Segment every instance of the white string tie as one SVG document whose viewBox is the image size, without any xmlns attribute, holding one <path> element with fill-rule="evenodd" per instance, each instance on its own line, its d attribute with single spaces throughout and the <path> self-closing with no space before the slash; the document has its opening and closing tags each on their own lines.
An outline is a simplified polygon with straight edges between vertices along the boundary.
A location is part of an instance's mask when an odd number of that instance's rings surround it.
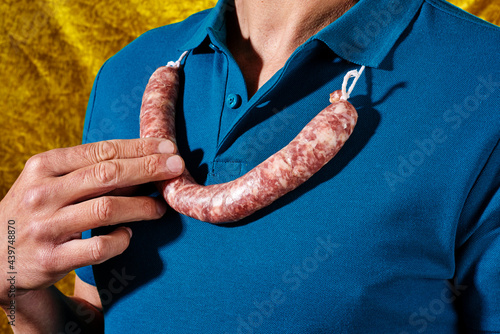
<svg viewBox="0 0 500 334">
<path fill-rule="evenodd" d="M 342 86 L 342 95 L 340 99 L 343 100 L 347 100 L 352 92 L 359 78 L 363 72 L 365 68 L 364 64 L 360 69 L 361 70 L 354 70 L 350 71 L 344 76 L 344 80 Z M 354 79 L 348 91 L 346 91 L 348 82 L 350 78 L 354 77 Z"/>
<path fill-rule="evenodd" d="M 180 67 L 180 64 L 183 58 L 187 55 L 189 51 L 184 51 L 178 60 L 174 62 L 173 61 L 169 61 L 166 66 L 171 67 Z"/>
</svg>

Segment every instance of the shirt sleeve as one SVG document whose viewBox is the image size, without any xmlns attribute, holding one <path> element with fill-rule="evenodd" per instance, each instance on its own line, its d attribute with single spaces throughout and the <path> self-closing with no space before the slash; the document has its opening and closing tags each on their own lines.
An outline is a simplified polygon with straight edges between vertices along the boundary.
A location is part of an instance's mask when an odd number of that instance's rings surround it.
<svg viewBox="0 0 500 334">
<path fill-rule="evenodd" d="M 93 114 L 97 92 L 98 87 L 99 79 L 104 68 L 106 64 L 106 62 L 100 69 L 94 81 L 93 87 L 90 95 L 89 100 L 87 107 L 83 133 L 82 140 L 82 144 L 86 144 L 92 141 L 88 139 L 92 136 L 88 135 L 91 130 L 91 122 Z M 92 266 L 84 266 L 86 267 L 77 268 L 75 271 L 77 276 L 83 281 L 87 283 L 96 286 L 93 273 Z M 86 239 L 91 237 L 91 230 L 87 230 L 82 233 L 82 239 Z"/>
<path fill-rule="evenodd" d="M 457 231 L 461 238 L 457 238 L 455 288 L 453 292 L 459 312 L 459 319 L 463 319 L 464 324 L 467 329 L 467 333 L 500 333 L 500 192 L 499 188 L 500 182 L 500 153 L 499 142 L 495 148 L 473 186 L 467 198 L 461 216 L 460 225 L 462 230 Z"/>
</svg>

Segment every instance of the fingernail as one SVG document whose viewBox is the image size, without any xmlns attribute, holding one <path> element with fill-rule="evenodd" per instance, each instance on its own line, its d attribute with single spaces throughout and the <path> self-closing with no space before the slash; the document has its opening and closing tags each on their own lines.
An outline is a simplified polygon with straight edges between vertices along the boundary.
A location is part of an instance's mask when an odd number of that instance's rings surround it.
<svg viewBox="0 0 500 334">
<path fill-rule="evenodd" d="M 164 140 L 159 144 L 158 149 L 160 153 L 174 153 L 175 151 L 175 147 L 173 143 L 169 140 Z"/>
<path fill-rule="evenodd" d="M 131 239 L 133 233 L 132 232 L 131 228 L 127 227 L 124 228 L 128 231 L 128 232 L 130 236 Z"/>
<path fill-rule="evenodd" d="M 157 211 L 160 216 L 162 216 L 166 213 L 167 209 L 167 204 L 162 200 L 157 200 Z"/>
<path fill-rule="evenodd" d="M 183 167 L 183 163 L 181 158 L 180 157 L 180 156 L 175 155 L 168 158 L 166 163 L 169 170 L 174 173 L 177 173 L 181 171 Z"/>
</svg>

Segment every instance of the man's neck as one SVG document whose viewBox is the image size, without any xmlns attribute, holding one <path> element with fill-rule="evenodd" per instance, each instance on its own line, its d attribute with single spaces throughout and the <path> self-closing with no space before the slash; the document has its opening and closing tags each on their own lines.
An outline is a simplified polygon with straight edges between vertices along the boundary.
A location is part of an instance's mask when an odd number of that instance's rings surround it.
<svg viewBox="0 0 500 334">
<path fill-rule="evenodd" d="M 355 4 L 358 0 L 235 0 L 236 11 L 228 20 L 228 46 L 243 72 L 247 83 L 249 96 L 253 95 L 275 72 L 281 68 L 295 49 L 316 33 L 341 16 Z"/>
</svg>

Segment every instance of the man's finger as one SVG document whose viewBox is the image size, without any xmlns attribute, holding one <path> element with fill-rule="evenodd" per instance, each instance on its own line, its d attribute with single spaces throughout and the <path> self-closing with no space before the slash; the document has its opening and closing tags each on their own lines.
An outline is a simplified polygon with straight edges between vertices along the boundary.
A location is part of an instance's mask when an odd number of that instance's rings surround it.
<svg viewBox="0 0 500 334">
<path fill-rule="evenodd" d="M 67 206 L 59 210 L 55 218 L 58 222 L 58 228 L 57 235 L 68 235 L 103 226 L 113 225 L 128 222 L 159 219 L 163 216 L 167 209 L 167 205 L 162 198 L 156 199 L 148 196 L 132 197 L 121 197 L 103 196 L 72 205 Z"/>
<path fill-rule="evenodd" d="M 99 163 L 105 161 L 117 159 L 122 159 L 137 158 L 160 153 L 168 153 L 172 154 L 176 152 L 176 147 L 171 141 L 157 138 L 140 138 L 142 139 L 120 140 L 112 140 L 93 143 L 66 148 L 55 149 L 38 155 L 48 173 L 53 176 L 58 176 L 66 174 L 81 168 Z"/>
<path fill-rule="evenodd" d="M 88 239 L 84 239 L 72 240 L 58 246 L 56 255 L 58 260 L 55 270 L 63 272 L 68 272 L 75 269 L 89 265 L 93 265 L 101 263 L 122 253 L 128 246 L 130 242 L 131 235 L 125 227 L 120 227 L 106 235 L 95 236 Z"/>
<path fill-rule="evenodd" d="M 110 160 L 101 162 L 97 164 L 83 168 L 63 176 L 58 179 L 61 184 L 62 191 L 59 195 L 68 204 L 105 194 L 116 189 L 157 181 L 161 181 L 170 179 L 180 175 L 184 169 L 184 162 L 180 156 L 165 154 L 154 154 L 142 158 Z"/>
</svg>

